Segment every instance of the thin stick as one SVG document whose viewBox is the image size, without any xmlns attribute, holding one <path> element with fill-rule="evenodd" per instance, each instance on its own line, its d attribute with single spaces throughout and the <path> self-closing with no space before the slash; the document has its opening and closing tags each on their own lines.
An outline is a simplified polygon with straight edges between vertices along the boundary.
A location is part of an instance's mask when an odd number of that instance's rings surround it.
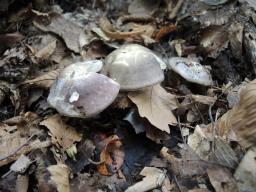
<svg viewBox="0 0 256 192">
<path fill-rule="evenodd" d="M 175 6 L 172 10 L 170 14 L 169 15 L 169 19 L 174 19 L 177 15 L 177 14 L 181 7 L 184 1 L 185 0 L 178 0 L 177 4 Z"/>
</svg>

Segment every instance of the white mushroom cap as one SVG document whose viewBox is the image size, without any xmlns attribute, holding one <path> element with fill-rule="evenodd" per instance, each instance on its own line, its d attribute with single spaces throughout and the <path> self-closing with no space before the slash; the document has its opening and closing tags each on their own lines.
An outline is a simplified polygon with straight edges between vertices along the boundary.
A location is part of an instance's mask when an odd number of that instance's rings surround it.
<svg viewBox="0 0 256 192">
<path fill-rule="evenodd" d="M 82 65 L 76 68 L 76 64 L 73 64 L 64 69 L 61 73 L 58 78 L 50 89 L 50 93 L 47 100 L 49 104 L 57 110 L 60 114 L 71 117 L 89 118 L 98 114 L 108 107 L 114 100 L 118 94 L 120 88 L 119 84 L 104 75 L 93 72 L 88 71 L 88 66 Z"/>
<path fill-rule="evenodd" d="M 150 86 L 158 83 L 164 80 L 164 75 L 162 70 L 160 66 L 166 64 L 150 50 L 140 45 L 134 44 L 130 44 L 122 46 L 108 55 L 105 60 L 105 64 L 103 67 L 102 73 L 108 76 L 119 83 L 122 88 L 119 89 L 129 91 L 136 90 Z"/>
<path fill-rule="evenodd" d="M 209 70 L 199 63 L 193 60 L 188 58 L 176 57 L 172 57 L 171 59 L 170 57 L 168 64 L 168 68 L 172 70 L 177 73 L 186 80 L 190 82 L 206 86 L 210 86 L 213 83 L 211 75 Z"/>
</svg>

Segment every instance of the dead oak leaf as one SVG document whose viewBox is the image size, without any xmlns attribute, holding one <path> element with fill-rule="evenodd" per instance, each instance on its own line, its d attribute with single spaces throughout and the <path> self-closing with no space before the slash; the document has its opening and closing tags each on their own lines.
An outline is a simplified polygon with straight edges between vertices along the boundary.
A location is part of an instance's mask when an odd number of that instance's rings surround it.
<svg viewBox="0 0 256 192">
<path fill-rule="evenodd" d="M 72 146 L 75 142 L 79 142 L 81 139 L 82 135 L 77 132 L 74 128 L 64 123 L 66 122 L 62 121 L 61 116 L 57 114 L 54 115 L 40 122 L 40 125 L 44 125 L 45 126 L 49 129 L 53 145 L 54 144 L 62 147 L 65 149 L 67 149 Z"/>
<path fill-rule="evenodd" d="M 176 117 L 173 114 L 171 110 L 173 110 L 178 107 L 177 106 L 178 101 L 177 101 L 175 96 L 167 92 L 159 85 L 160 84 L 147 88 L 140 92 L 132 92 L 128 94 L 128 96 L 132 101 L 134 103 L 137 105 L 139 113 L 141 117 L 146 117 L 152 125 L 153 125 L 159 129 L 168 133 L 170 133 L 169 127 L 168 124 L 173 124 L 177 123 Z"/>
</svg>

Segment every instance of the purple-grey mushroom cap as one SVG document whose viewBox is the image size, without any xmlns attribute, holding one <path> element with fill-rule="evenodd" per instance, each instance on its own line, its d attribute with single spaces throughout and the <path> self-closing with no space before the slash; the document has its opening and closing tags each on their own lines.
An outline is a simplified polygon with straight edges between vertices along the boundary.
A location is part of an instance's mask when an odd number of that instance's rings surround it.
<svg viewBox="0 0 256 192">
<path fill-rule="evenodd" d="M 107 56 L 105 60 L 105 63 L 103 67 L 102 73 L 108 76 L 120 84 L 120 90 L 127 91 L 132 91 L 142 89 L 146 87 L 154 85 L 164 80 L 164 75 L 161 66 L 165 66 L 165 63 L 156 55 L 149 49 L 140 45 L 136 44 L 130 44 L 128 45 L 124 45 L 114 51 Z"/>
<path fill-rule="evenodd" d="M 108 107 L 115 99 L 118 94 L 120 86 L 116 82 L 104 75 L 93 72 L 88 71 L 88 67 L 84 66 L 84 68 L 80 66 L 76 68 L 74 65 L 70 65 L 62 71 L 57 79 L 51 88 L 47 101 L 53 107 L 62 115 L 71 117 L 88 118 L 92 117 L 98 114 Z M 84 70 L 83 72 L 80 70 Z"/>
<path fill-rule="evenodd" d="M 198 62 L 188 58 L 178 57 L 173 57 L 169 59 L 168 65 L 168 69 L 170 69 L 177 73 L 182 77 L 189 82 L 190 82 L 206 86 L 209 86 L 213 84 L 213 82 L 210 71 L 205 67 Z"/>
</svg>

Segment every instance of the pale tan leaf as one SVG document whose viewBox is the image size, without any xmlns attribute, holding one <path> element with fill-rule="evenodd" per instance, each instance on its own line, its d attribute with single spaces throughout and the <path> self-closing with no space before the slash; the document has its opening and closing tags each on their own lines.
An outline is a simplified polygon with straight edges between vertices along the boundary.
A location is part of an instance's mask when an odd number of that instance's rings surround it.
<svg viewBox="0 0 256 192">
<path fill-rule="evenodd" d="M 54 52 L 56 48 L 57 43 L 56 45 L 57 40 L 54 40 L 51 42 L 43 48 L 36 53 L 35 55 L 37 58 L 44 59 L 48 59 Z"/>
<path fill-rule="evenodd" d="M 154 167 L 143 167 L 145 168 L 141 171 L 140 175 L 144 176 L 143 180 L 129 187 L 125 192 L 144 192 L 149 191 L 158 187 L 162 186 L 162 185 L 164 181 L 167 177 L 166 172 L 162 170 Z"/>
<path fill-rule="evenodd" d="M 57 69 L 57 70 L 50 71 L 47 73 L 35 78 L 36 79 L 27 80 L 24 82 L 23 83 L 23 84 L 27 84 L 43 88 L 48 89 L 49 89 L 59 74 L 59 73 L 61 69 Z"/>
<path fill-rule="evenodd" d="M 82 135 L 77 132 L 74 128 L 68 125 L 63 121 L 62 120 L 60 115 L 56 114 L 40 122 L 40 125 L 44 125 L 45 126 L 49 129 L 52 141 L 55 145 L 63 147 L 65 149 L 67 149 L 71 147 L 75 142 L 79 142 L 81 140 L 82 136 Z"/>
<path fill-rule="evenodd" d="M 64 164 L 59 164 L 57 165 L 53 165 L 48 167 L 47 170 L 50 172 L 51 176 L 50 178 L 51 180 L 56 186 L 58 192 L 68 192 L 70 191 L 69 180 L 70 169 Z"/>
<path fill-rule="evenodd" d="M 133 92 L 129 93 L 128 97 L 137 105 L 140 116 L 148 119 L 150 123 L 159 129 L 168 133 L 170 133 L 169 127 L 168 124 L 173 124 L 177 123 L 176 117 L 173 114 L 171 110 L 173 110 L 178 107 L 177 106 L 177 102 L 178 103 L 175 96 L 167 92 L 160 85 L 157 85 L 147 88 L 143 91 L 139 92 Z"/>
</svg>

